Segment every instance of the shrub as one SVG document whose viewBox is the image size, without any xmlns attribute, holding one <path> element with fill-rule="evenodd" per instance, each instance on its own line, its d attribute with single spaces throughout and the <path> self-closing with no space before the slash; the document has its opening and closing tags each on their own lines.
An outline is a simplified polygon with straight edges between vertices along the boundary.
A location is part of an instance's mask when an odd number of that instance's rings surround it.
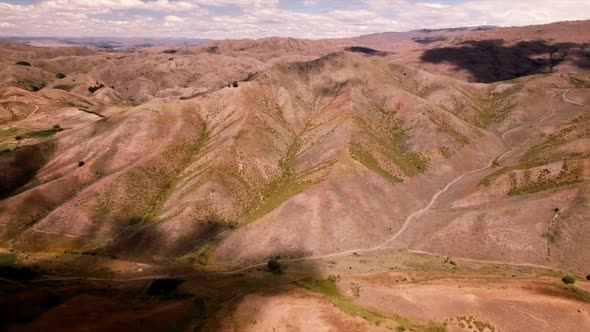
<svg viewBox="0 0 590 332">
<path fill-rule="evenodd" d="M 589 282 L 590 281 L 590 274 L 586 276 L 586 278 Z"/>
<path fill-rule="evenodd" d="M 104 87 L 104 84 L 100 83 L 102 84 L 98 84 L 94 86 L 90 86 L 88 89 L 89 92 L 92 93 L 93 93 L 99 90 Z"/>
<path fill-rule="evenodd" d="M 60 125 L 59 124 L 55 124 L 55 126 L 54 124 L 52 128 L 55 129 L 61 129 Z"/>
<path fill-rule="evenodd" d="M 61 72 L 57 72 L 59 73 L 56 73 L 56 78 L 61 79 L 65 78 L 66 76 L 67 75 Z"/>
<path fill-rule="evenodd" d="M 78 167 L 81 167 L 85 165 L 85 162 L 83 161 L 79 161 L 78 163 Z"/>
<path fill-rule="evenodd" d="M 281 267 L 280 263 L 276 260 L 274 259 L 272 259 L 268 261 L 267 266 L 268 269 L 271 273 L 276 274 L 280 274 L 281 272 Z"/>
<path fill-rule="evenodd" d="M 236 88 L 238 87 L 238 82 L 236 81 L 234 81 L 232 85 L 235 89 Z"/>
<path fill-rule="evenodd" d="M 38 85 L 36 84 L 31 85 L 29 88 L 30 91 L 35 92 L 36 92 L 42 89 L 45 85 L 46 84 L 40 83 Z"/>
<path fill-rule="evenodd" d="M 28 62 L 24 61 L 20 61 L 16 63 L 16 65 L 25 66 L 29 66 L 30 68 L 31 64 Z"/>
<path fill-rule="evenodd" d="M 17 136 L 16 135 L 15 140 L 20 140 L 23 138 L 21 136 Z"/>
<path fill-rule="evenodd" d="M 575 279 L 573 276 L 566 276 L 562 278 L 562 281 L 566 284 L 574 284 L 576 280 Z"/>
</svg>

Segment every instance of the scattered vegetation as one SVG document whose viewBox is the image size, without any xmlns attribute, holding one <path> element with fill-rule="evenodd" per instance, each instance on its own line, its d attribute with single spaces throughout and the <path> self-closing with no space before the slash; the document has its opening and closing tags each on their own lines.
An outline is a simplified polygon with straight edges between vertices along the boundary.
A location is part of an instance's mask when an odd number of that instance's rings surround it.
<svg viewBox="0 0 590 332">
<path fill-rule="evenodd" d="M 575 277 L 571 276 L 565 276 L 560 280 L 566 284 L 574 284 L 576 280 Z"/>
<path fill-rule="evenodd" d="M 494 91 L 493 88 L 482 90 L 469 91 L 465 89 L 456 87 L 463 95 L 464 99 L 457 96 L 453 97 L 454 105 L 450 111 L 463 119 L 483 128 L 489 126 L 490 124 L 504 120 L 510 113 L 517 103 L 513 97 L 516 93 L 522 89 L 522 84 L 514 84 L 514 85 L 501 91 Z"/>
<path fill-rule="evenodd" d="M 40 90 L 45 87 L 45 83 L 42 82 L 38 82 L 31 79 L 27 79 L 23 80 L 19 80 L 15 82 L 15 86 L 17 86 L 28 91 L 35 92 L 36 92 Z"/>
<path fill-rule="evenodd" d="M 451 158 L 454 153 L 450 148 L 446 146 L 442 146 L 439 150 L 440 151 L 442 156 L 447 159 Z"/>
<path fill-rule="evenodd" d="M 461 148 L 470 143 L 469 139 L 464 135 L 455 129 L 455 126 L 451 125 L 445 116 L 432 110 L 429 111 L 431 121 L 436 125 L 438 130 L 445 133 L 450 137 L 454 144 L 457 148 Z"/>
<path fill-rule="evenodd" d="M 586 280 L 590 281 L 590 274 L 586 276 Z"/>
<path fill-rule="evenodd" d="M 56 78 L 58 79 L 62 79 L 66 78 L 66 74 L 62 73 L 63 72 L 59 72 L 57 73 L 56 74 Z"/>
<path fill-rule="evenodd" d="M 354 158 L 370 169 L 388 179 L 390 182 L 397 183 L 402 181 L 401 174 L 394 174 L 394 167 L 397 166 L 405 176 L 414 176 L 425 172 L 428 168 L 429 164 L 429 160 L 417 152 L 410 151 L 406 144 L 408 128 L 404 123 L 402 119 L 396 116 L 398 110 L 379 105 L 368 98 L 373 111 L 381 113 L 383 116 L 379 117 L 375 120 L 365 120 L 360 115 L 353 117 L 358 126 L 362 130 L 356 141 L 351 144 L 351 153 Z"/>
<path fill-rule="evenodd" d="M 135 106 L 137 106 L 141 104 L 141 102 L 134 97 L 130 97 L 132 96 L 128 97 L 127 96 L 127 101 L 130 105 Z"/>
<path fill-rule="evenodd" d="M 16 266 L 17 258 L 16 254 L 10 253 L 8 254 L 0 254 L 0 267 L 11 266 Z"/>
<path fill-rule="evenodd" d="M 232 87 L 237 88 L 238 87 L 238 83 L 239 82 L 235 81 L 232 83 Z"/>
<path fill-rule="evenodd" d="M 477 319 L 472 316 L 460 316 L 460 317 L 445 319 L 444 324 L 446 326 L 451 325 L 455 325 L 463 329 L 467 328 L 468 329 L 474 332 L 495 332 L 497 328 L 490 323 L 485 321 L 481 321 Z"/>
<path fill-rule="evenodd" d="M 548 163 L 557 159 L 563 159 L 568 160 L 586 158 L 590 157 L 590 151 L 557 155 L 556 151 L 558 147 L 573 141 L 583 139 L 590 138 L 590 112 L 578 117 L 569 125 L 558 132 L 547 137 L 544 142 L 532 148 L 521 158 L 521 162 L 527 165 L 538 165 Z"/>
<path fill-rule="evenodd" d="M 303 191 L 310 186 L 314 184 L 318 180 L 307 180 L 308 175 L 320 173 L 330 168 L 335 162 L 325 162 L 301 174 L 297 174 L 295 167 L 295 161 L 300 150 L 302 143 L 299 136 L 295 136 L 289 145 L 285 154 L 281 159 L 279 163 L 280 169 L 280 174 L 262 188 L 259 194 L 262 199 L 256 199 L 248 204 L 244 214 L 244 223 L 248 223 L 254 221 L 267 214 L 289 198 Z"/>
<path fill-rule="evenodd" d="M 366 167 L 371 170 L 380 175 L 389 181 L 393 183 L 398 183 L 404 181 L 399 176 L 392 174 L 384 168 L 379 163 L 372 154 L 365 149 L 359 144 L 352 144 L 351 147 L 351 152 L 354 158 Z"/>
<path fill-rule="evenodd" d="M 28 90 L 33 92 L 37 92 L 41 90 L 41 89 L 45 87 L 45 84 L 43 83 L 39 83 L 37 84 L 33 84 L 29 86 Z"/>
<path fill-rule="evenodd" d="M 397 331 L 434 332 L 442 332 L 447 330 L 444 326 L 436 324 L 423 325 L 415 324 L 402 317 L 386 316 L 368 309 L 362 307 L 354 303 L 342 295 L 340 293 L 334 279 L 318 280 L 309 278 L 297 281 L 298 285 L 312 291 L 320 293 L 342 311 L 346 314 L 362 318 L 368 322 L 376 326 L 384 326 L 390 330 L 397 329 Z"/>
<path fill-rule="evenodd" d="M 575 77 L 569 76 L 568 79 L 573 86 L 577 88 L 590 88 L 590 81 L 588 81 L 584 79 L 580 79 Z"/>
<path fill-rule="evenodd" d="M 104 86 L 104 84 L 100 83 L 101 84 L 96 83 L 98 84 L 94 86 L 90 86 L 88 89 L 88 90 L 90 93 L 94 93 L 99 90 L 103 88 Z"/>
<path fill-rule="evenodd" d="M 42 138 L 51 136 L 63 130 L 64 129 L 58 126 L 56 129 L 55 125 L 53 128 L 43 130 L 27 132 L 22 134 L 22 136 L 17 136 L 16 139 L 23 139 Z"/>
<path fill-rule="evenodd" d="M 172 49 L 167 49 L 163 51 L 163 53 L 168 54 L 174 54 L 178 52 L 178 50 Z"/>
<path fill-rule="evenodd" d="M 85 162 L 83 161 L 79 161 L 78 163 L 78 167 L 83 167 L 85 164 Z"/>
<path fill-rule="evenodd" d="M 509 195 L 518 195 L 529 194 L 556 188 L 581 182 L 583 181 L 583 168 L 581 164 L 574 164 L 568 161 L 564 161 L 561 170 L 557 176 L 550 176 L 550 171 L 544 168 L 539 172 L 537 174 L 536 179 L 532 179 L 531 170 L 529 169 L 524 170 L 523 177 L 519 180 L 514 173 L 510 174 L 510 188 L 507 193 Z"/>
<path fill-rule="evenodd" d="M 8 137 L 12 136 L 17 133 L 19 129 L 14 127 L 6 129 L 0 129 L 0 138 Z"/>
<path fill-rule="evenodd" d="M 15 65 L 24 66 L 29 66 L 27 67 L 33 66 L 28 62 L 24 61 L 20 61 L 15 63 L 17 64 Z"/>
</svg>

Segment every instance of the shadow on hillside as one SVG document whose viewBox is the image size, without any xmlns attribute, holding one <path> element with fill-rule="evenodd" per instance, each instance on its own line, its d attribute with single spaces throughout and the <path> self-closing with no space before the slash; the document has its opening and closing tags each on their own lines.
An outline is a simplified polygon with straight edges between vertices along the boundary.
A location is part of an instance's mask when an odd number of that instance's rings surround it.
<svg viewBox="0 0 590 332">
<path fill-rule="evenodd" d="M 441 41 L 443 41 L 447 40 L 447 37 L 443 36 L 431 36 L 429 37 L 420 37 L 412 38 L 413 41 L 420 44 L 425 45 Z"/>
<path fill-rule="evenodd" d="M 318 279 L 322 278 L 313 262 L 299 262 L 293 269 L 287 264 L 281 264 L 280 270 L 273 270 L 265 265 L 237 273 L 227 273 L 196 271 L 188 267 L 171 267 L 167 272 L 160 271 L 168 276 L 155 279 L 121 281 L 105 280 L 67 280 L 53 281 L 42 278 L 13 278 L 9 273 L 0 276 L 0 299 L 0 306 L 4 319 L 0 319 L 0 330 L 36 331 L 40 330 L 49 331 L 81 330 L 104 331 L 124 330 L 131 331 L 215 331 L 228 326 L 244 297 L 254 295 L 269 296 L 292 292 L 298 281 L 307 278 Z M 301 256 L 303 253 L 278 253 L 272 257 Z M 86 271 L 70 271 L 82 276 Z M 89 270 L 96 268 L 89 265 Z M 96 264 L 102 263 L 97 259 Z"/>
<path fill-rule="evenodd" d="M 21 147 L 12 151 L 5 153 L 0 156 L 0 199 L 5 198 L 14 194 L 24 185 L 34 178 L 38 171 L 48 162 L 56 148 L 54 141 L 48 141 L 34 145 Z"/>
<path fill-rule="evenodd" d="M 358 46 L 353 46 L 343 49 L 346 51 L 354 53 L 357 53 L 369 56 L 386 56 L 393 53 L 378 50 L 366 47 Z"/>
<path fill-rule="evenodd" d="M 421 62 L 438 63 L 448 62 L 455 65 L 458 69 L 467 70 L 472 74 L 476 82 L 487 83 L 508 80 L 534 74 L 549 73 L 553 71 L 553 67 L 565 61 L 569 62 L 583 69 L 590 69 L 590 44 L 562 43 L 556 43 L 552 44 L 544 41 L 524 41 L 508 46 L 502 38 L 494 40 L 470 41 L 463 42 L 461 46 L 436 48 L 425 51 L 421 58 Z"/>
</svg>

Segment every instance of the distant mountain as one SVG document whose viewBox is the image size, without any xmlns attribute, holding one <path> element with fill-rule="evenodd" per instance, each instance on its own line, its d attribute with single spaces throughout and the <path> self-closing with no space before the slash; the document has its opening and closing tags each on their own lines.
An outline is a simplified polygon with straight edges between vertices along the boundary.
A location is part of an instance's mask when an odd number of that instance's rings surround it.
<svg viewBox="0 0 590 332">
<path fill-rule="evenodd" d="M 141 48 L 159 46 L 197 46 L 211 41 L 207 39 L 183 38 L 129 38 L 107 37 L 81 37 L 77 38 L 61 37 L 4 37 L 3 39 L 14 41 L 34 46 L 72 46 L 93 47 L 114 50 L 121 50 L 135 48 Z"/>
</svg>

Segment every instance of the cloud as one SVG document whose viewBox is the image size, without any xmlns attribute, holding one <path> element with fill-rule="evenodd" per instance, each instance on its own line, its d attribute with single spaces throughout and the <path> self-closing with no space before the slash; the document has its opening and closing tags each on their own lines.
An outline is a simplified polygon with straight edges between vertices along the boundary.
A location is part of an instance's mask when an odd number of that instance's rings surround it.
<svg viewBox="0 0 590 332">
<path fill-rule="evenodd" d="M 434 8 L 439 9 L 447 8 L 450 6 L 448 5 L 437 3 L 419 3 L 418 5 L 426 7 Z"/>
<path fill-rule="evenodd" d="M 344 37 L 384 31 L 404 31 L 422 28 L 438 28 L 483 25 L 518 25 L 539 24 L 563 20 L 590 19 L 590 13 L 587 8 L 587 0 L 460 0 L 452 2 L 432 0 L 419 1 L 401 0 L 355 0 L 344 2 L 329 0 L 282 0 L 291 2 L 287 11 L 278 0 L 38 0 L 28 4 L 13 4 L 0 0 L 0 35 L 115 36 L 221 38 L 245 38 L 271 36 L 287 36 L 307 38 Z M 224 8 L 241 8 L 236 15 L 215 15 L 216 11 L 222 13 Z M 351 10 L 351 3 L 357 9 Z"/>
</svg>

